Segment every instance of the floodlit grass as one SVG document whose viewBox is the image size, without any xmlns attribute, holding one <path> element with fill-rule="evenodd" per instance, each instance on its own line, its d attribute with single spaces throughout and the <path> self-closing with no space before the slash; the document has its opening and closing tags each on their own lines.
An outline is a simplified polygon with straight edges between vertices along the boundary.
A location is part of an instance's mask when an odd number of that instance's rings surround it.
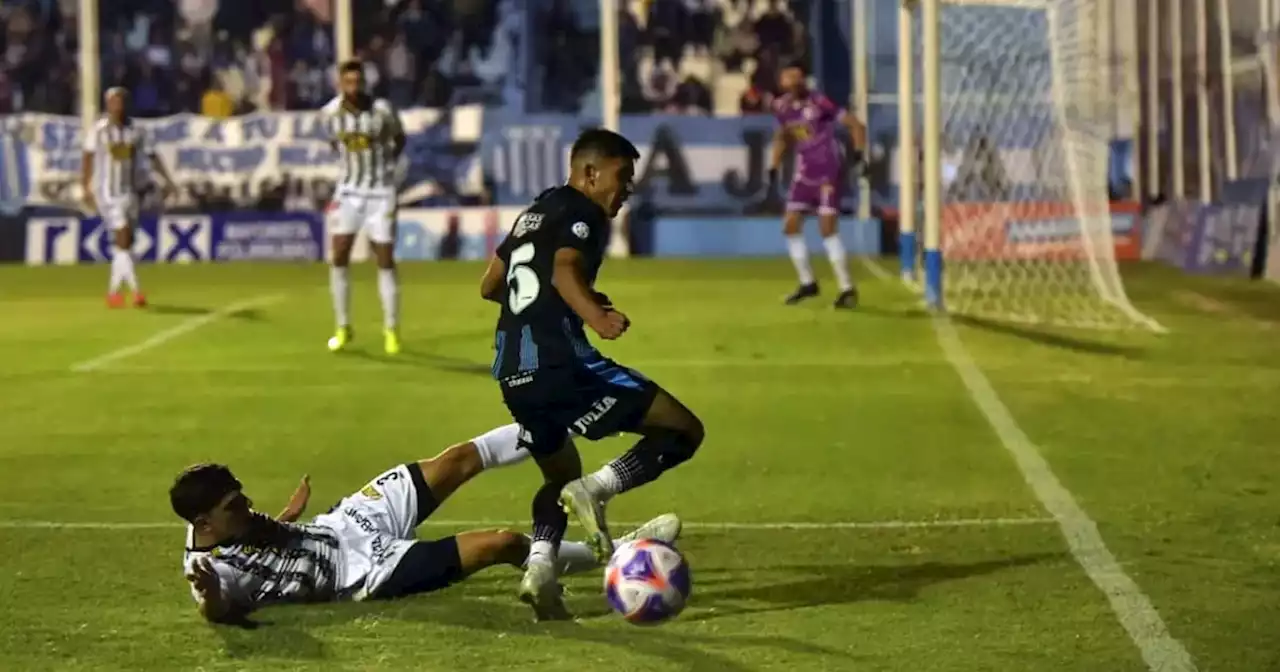
<svg viewBox="0 0 1280 672">
<path fill-rule="evenodd" d="M 231 265 L 140 267 L 153 308 L 109 312 L 101 302 L 106 268 L 0 268 L 0 579 L 0 670 L 78 669 L 773 670 L 1140 670 L 1143 662 L 1102 595 L 1081 569 L 939 349 L 930 324 L 909 294 L 860 270 L 864 308 L 837 314 L 823 302 L 787 309 L 778 300 L 793 283 L 781 261 L 609 262 L 599 286 L 633 319 L 633 330 L 604 350 L 664 384 L 703 417 L 709 437 L 697 459 L 610 506 L 611 518 L 633 521 L 672 509 L 691 523 L 681 544 L 693 569 L 694 591 L 688 611 L 667 626 L 638 629 L 607 613 L 596 573 L 567 582 L 580 623 L 536 624 L 514 595 L 519 573 L 498 567 L 441 593 L 393 602 L 264 609 L 254 630 L 207 626 L 198 618 L 181 575 L 182 527 L 168 509 L 166 490 L 174 473 L 194 461 L 230 463 L 262 509 L 276 512 L 302 473 L 312 474 L 314 514 L 393 463 L 424 457 L 509 420 L 488 370 L 495 308 L 477 298 L 478 265 L 438 263 L 402 267 L 405 354 L 392 360 L 380 353 L 379 311 L 371 268 L 355 271 L 356 349 L 340 356 L 325 351 L 331 320 L 325 272 L 321 266 Z M 1167 335 L 1046 331 L 959 320 L 962 339 L 1014 415 L 1101 530 L 1105 540 L 1203 670 L 1280 670 L 1280 532 L 1280 289 L 1237 281 L 1190 279 L 1157 267 L 1126 270 L 1134 302 L 1172 331 Z M 444 536 L 461 520 L 524 525 L 539 475 L 529 464 L 481 475 L 441 509 L 420 535 Z M 279 294 L 280 301 L 236 312 L 87 373 L 72 368 L 238 302 Z M 579 445 L 590 467 L 622 451 L 625 441 Z M 33 521 L 144 524 L 137 528 L 31 527 Z M 774 529 L 777 522 L 816 523 L 803 529 Z"/>
</svg>

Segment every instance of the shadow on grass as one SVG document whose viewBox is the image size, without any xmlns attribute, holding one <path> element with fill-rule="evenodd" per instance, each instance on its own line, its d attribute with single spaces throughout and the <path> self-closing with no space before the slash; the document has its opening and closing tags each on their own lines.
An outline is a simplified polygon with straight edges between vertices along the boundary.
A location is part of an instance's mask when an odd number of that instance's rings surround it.
<svg viewBox="0 0 1280 672">
<path fill-rule="evenodd" d="M 390 366 L 427 368 L 442 371 L 472 375 L 491 376 L 491 366 L 482 364 L 463 358 L 404 350 L 395 356 L 371 352 L 360 349 L 348 349 L 341 352 L 341 356 L 351 357 Z"/>
<path fill-rule="evenodd" d="M 954 315 L 949 318 L 957 324 L 993 333 L 1014 337 L 1040 345 L 1081 353 L 1117 357 L 1136 360 L 1143 357 L 1143 351 L 1138 348 L 1091 340 L 1043 330 L 1028 326 L 990 320 L 971 316 Z"/>
<path fill-rule="evenodd" d="M 851 317 L 866 316 L 895 319 L 908 319 L 912 320 L 929 318 L 932 314 L 922 306 L 914 305 L 882 306 L 860 304 L 856 309 L 837 311 Z"/>
<path fill-rule="evenodd" d="M 496 569 L 484 572 L 460 587 L 439 594 L 390 602 L 284 607 L 258 615 L 256 626 L 217 628 L 231 658 L 263 657 L 314 660 L 328 658 L 327 646 L 310 631 L 340 624 L 393 620 L 449 627 L 497 636 L 541 637 L 616 648 L 619 656 L 638 655 L 661 659 L 695 670 L 745 671 L 752 668 L 718 654 L 716 650 L 771 649 L 784 653 L 826 659 L 825 663 L 810 660 L 811 670 L 858 659 L 852 653 L 790 637 L 736 633 L 700 634 L 678 625 L 653 630 L 603 622 L 609 611 L 592 578 L 590 589 L 567 596 L 568 605 L 581 621 L 534 624 L 528 609 L 513 599 L 518 574 Z M 711 620 L 873 600 L 912 601 L 927 587 L 1064 558 L 1063 554 L 1034 554 L 970 563 L 927 563 L 916 565 L 861 566 L 852 564 L 766 566 L 759 568 L 712 568 L 696 571 L 692 609 L 676 623 L 695 624 Z M 587 585 L 585 581 L 575 580 L 573 588 Z"/>
<path fill-rule="evenodd" d="M 205 307 L 176 305 L 172 304 L 156 304 L 152 303 L 147 306 L 145 310 L 151 313 L 161 315 L 192 316 L 208 315 L 214 313 L 216 309 Z M 226 314 L 226 318 L 253 321 L 262 320 L 262 310 L 250 307 Z"/>
<path fill-rule="evenodd" d="M 148 312 L 163 315 L 183 315 L 192 316 L 209 314 L 215 311 L 214 309 L 203 307 L 152 303 L 147 306 Z"/>
<path fill-rule="evenodd" d="M 810 607 L 866 601 L 910 601 L 916 599 L 921 591 L 935 585 L 1066 558 L 1059 552 L 1015 556 L 970 563 L 943 563 L 933 562 L 914 565 L 791 565 L 762 568 L 759 572 L 744 568 L 710 568 L 695 573 L 696 604 L 708 610 L 689 616 L 687 620 L 709 620 L 740 615 L 794 610 Z M 757 574 L 744 581 L 743 573 Z"/>
</svg>

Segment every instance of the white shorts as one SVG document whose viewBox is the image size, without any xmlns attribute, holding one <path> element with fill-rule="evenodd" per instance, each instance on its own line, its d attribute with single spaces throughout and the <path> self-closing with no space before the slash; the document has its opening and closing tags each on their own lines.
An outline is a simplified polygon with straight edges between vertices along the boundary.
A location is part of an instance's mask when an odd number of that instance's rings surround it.
<svg viewBox="0 0 1280 672">
<path fill-rule="evenodd" d="M 339 594 L 355 600 L 365 599 L 390 576 L 407 550 L 415 541 L 415 529 L 419 522 L 417 485 L 407 465 L 399 465 L 381 474 L 359 491 L 343 499 L 329 512 L 316 517 L 314 523 L 331 528 L 338 534 L 344 566 L 342 586 L 337 587 Z"/>
<path fill-rule="evenodd" d="M 115 231 L 131 227 L 136 223 L 138 215 L 137 200 L 132 198 L 100 201 L 97 203 L 100 216 L 103 222 L 110 230 Z"/>
<path fill-rule="evenodd" d="M 330 203 L 327 211 L 329 231 L 335 235 L 356 235 L 362 228 L 372 243 L 387 244 L 395 242 L 396 215 L 396 199 L 394 194 L 370 195 L 338 192 Z"/>
</svg>

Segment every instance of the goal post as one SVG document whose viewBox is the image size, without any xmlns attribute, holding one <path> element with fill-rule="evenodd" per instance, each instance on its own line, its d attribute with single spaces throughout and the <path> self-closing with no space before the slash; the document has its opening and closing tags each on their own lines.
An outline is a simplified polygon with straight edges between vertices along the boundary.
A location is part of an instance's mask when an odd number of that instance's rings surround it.
<svg viewBox="0 0 1280 672">
<path fill-rule="evenodd" d="M 900 67 L 921 73 L 921 127 L 925 298 L 931 308 L 955 314 L 996 320 L 1095 328 L 1161 328 L 1156 322 L 1136 309 L 1128 299 L 1118 267 L 1107 180 L 1108 164 L 1118 94 L 1113 92 L 1110 56 L 1100 54 L 1100 30 L 1111 30 L 1110 0 L 916 0 L 903 5 L 914 8 L 920 23 L 915 46 L 900 53 Z M 915 96 L 902 91 L 900 101 L 915 101 Z M 915 159 L 907 155 L 898 161 L 902 167 Z"/>
</svg>

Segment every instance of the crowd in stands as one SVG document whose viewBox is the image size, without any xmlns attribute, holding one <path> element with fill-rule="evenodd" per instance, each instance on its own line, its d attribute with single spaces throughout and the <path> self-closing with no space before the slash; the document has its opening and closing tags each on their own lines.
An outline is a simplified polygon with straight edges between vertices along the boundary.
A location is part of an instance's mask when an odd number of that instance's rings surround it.
<svg viewBox="0 0 1280 672">
<path fill-rule="evenodd" d="M 624 113 L 661 112 L 670 113 L 727 115 L 767 111 L 781 65 L 795 61 L 809 61 L 806 27 L 807 0 L 627 0 L 620 12 L 620 43 L 624 88 L 622 97 Z"/>
<path fill-rule="evenodd" d="M 144 117 L 195 111 L 217 117 L 266 110 L 316 109 L 334 94 L 335 53 L 332 0 L 99 0 L 100 87 L 122 85 L 131 88 L 135 113 Z M 515 64 L 513 19 L 521 17 L 512 0 L 352 0 L 356 54 L 366 60 L 366 75 L 375 92 L 402 106 L 443 106 L 465 102 L 501 103 L 504 83 Z M 79 102 L 78 0 L 4 0 L 0 5 L 0 114 L 24 112 L 74 114 Z"/>
<path fill-rule="evenodd" d="M 332 0 L 99 0 L 100 86 L 124 85 L 132 89 L 135 112 L 143 117 L 194 111 L 218 117 L 264 110 L 315 109 L 333 95 L 335 49 Z M 374 91 L 402 107 L 439 107 L 471 103 L 570 113 L 599 108 L 599 17 L 597 0 L 538 0 L 525 11 L 525 0 L 352 0 L 356 55 L 364 59 L 367 78 Z M 623 112 L 729 114 L 765 110 L 780 63 L 807 56 L 803 16 L 809 0 L 621 0 L 619 28 Z M 0 114 L 27 111 L 74 115 L 79 104 L 78 0 L 4 0 L 0 5 Z"/>
</svg>

